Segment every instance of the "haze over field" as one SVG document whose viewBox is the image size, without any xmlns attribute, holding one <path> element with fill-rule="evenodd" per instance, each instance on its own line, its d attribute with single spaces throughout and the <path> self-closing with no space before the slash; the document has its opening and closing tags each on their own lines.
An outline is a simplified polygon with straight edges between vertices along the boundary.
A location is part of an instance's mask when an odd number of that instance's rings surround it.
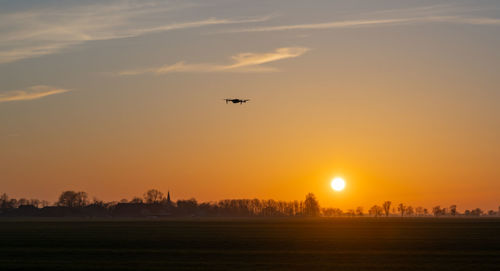
<svg viewBox="0 0 500 271">
<path fill-rule="evenodd" d="M 15 197 L 54 199 L 64 190 L 80 190 L 104 200 L 119 200 L 124 196 L 131 198 L 150 188 L 171 191 L 174 198 L 194 198 L 204 201 L 232 198 L 271 198 L 283 200 L 302 199 L 307 192 L 314 193 L 322 205 L 342 208 L 365 207 L 388 200 L 426 206 L 457 204 L 461 210 L 471 208 L 497 209 L 500 202 L 500 76 L 500 2 L 495 0 L 410 1 L 406 0 L 346 1 L 246 1 L 226 0 L 204 1 L 16 1 L 0 0 L 0 191 Z M 330 188 L 330 181 L 337 175 L 346 180 L 345 189 L 338 193 Z M 251 98 L 248 104 L 226 105 L 222 98 Z"/>
</svg>

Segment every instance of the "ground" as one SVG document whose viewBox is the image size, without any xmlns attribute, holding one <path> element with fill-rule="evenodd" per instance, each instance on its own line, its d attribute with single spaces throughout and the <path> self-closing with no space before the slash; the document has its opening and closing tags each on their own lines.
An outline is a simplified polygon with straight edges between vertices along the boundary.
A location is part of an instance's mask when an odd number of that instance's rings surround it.
<svg viewBox="0 0 500 271">
<path fill-rule="evenodd" d="M 500 270 L 500 219 L 452 219 L 416 218 L 400 219 L 396 218 L 278 219 L 222 219 L 193 218 L 183 219 L 115 220 L 70 219 L 44 220 L 37 219 L 27 220 L 0 219 L 0 270 L 190 270 L 194 269 L 259 270 L 444 270 Z"/>
</svg>

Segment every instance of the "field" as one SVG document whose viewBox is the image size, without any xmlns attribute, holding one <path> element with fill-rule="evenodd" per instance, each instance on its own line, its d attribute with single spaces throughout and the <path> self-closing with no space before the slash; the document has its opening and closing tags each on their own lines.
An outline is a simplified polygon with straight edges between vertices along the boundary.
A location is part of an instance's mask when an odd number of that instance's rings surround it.
<svg viewBox="0 0 500 271">
<path fill-rule="evenodd" d="M 329 219 L 193 219 L 179 220 L 68 220 L 0 220 L 0 270 L 184 270 L 201 269 L 252 270 L 415 270 L 500 270 L 500 219 L 399 219 L 349 218 Z"/>
</svg>

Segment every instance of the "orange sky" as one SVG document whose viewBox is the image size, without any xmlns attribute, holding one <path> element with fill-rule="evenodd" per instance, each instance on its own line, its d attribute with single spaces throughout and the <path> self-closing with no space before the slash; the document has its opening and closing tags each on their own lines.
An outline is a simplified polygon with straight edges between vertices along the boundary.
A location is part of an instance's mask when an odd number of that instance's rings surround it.
<svg viewBox="0 0 500 271">
<path fill-rule="evenodd" d="M 174 199 L 196 197 L 200 202 L 229 198 L 271 198 L 283 200 L 303 199 L 307 192 L 315 193 L 323 206 L 350 208 L 380 204 L 386 200 L 424 207 L 458 205 L 460 210 L 471 208 L 497 209 L 500 204 L 500 114 L 499 110 L 500 16 L 498 3 L 464 4 L 429 1 L 380 1 L 376 4 L 361 6 L 349 2 L 317 3 L 305 6 L 299 2 L 255 4 L 228 1 L 206 5 L 178 6 L 180 3 L 130 6 L 116 2 L 104 3 L 97 11 L 84 4 L 55 7 L 49 0 L 43 7 L 6 3 L 3 19 L 6 26 L 0 36 L 0 100 L 0 191 L 15 197 L 34 197 L 54 201 L 62 190 L 83 190 L 100 199 L 117 200 L 139 196 L 152 187 L 172 192 Z M 333 192 L 328 183 L 335 176 L 345 177 L 347 185 L 343 192 Z M 228 97 L 252 98 L 246 105 L 226 105 L 222 99 Z M 60 14 L 79 14 L 74 19 Z M 44 24 L 43 37 L 38 26 Z"/>
</svg>

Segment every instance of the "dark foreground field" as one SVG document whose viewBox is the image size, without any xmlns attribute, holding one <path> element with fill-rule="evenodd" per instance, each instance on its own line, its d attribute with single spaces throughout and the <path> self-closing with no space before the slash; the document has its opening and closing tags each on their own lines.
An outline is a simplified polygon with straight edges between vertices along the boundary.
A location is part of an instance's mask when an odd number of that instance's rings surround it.
<svg viewBox="0 0 500 271">
<path fill-rule="evenodd" d="M 307 270 L 500 270 L 500 219 L 367 219 L 325 219 L 309 220 L 287 219 L 219 219 L 100 221 L 84 220 L 34 220 L 28 221 L 0 220 L 0 270 L 162 270 L 199 269 L 254 270 L 258 269 Z"/>
</svg>

